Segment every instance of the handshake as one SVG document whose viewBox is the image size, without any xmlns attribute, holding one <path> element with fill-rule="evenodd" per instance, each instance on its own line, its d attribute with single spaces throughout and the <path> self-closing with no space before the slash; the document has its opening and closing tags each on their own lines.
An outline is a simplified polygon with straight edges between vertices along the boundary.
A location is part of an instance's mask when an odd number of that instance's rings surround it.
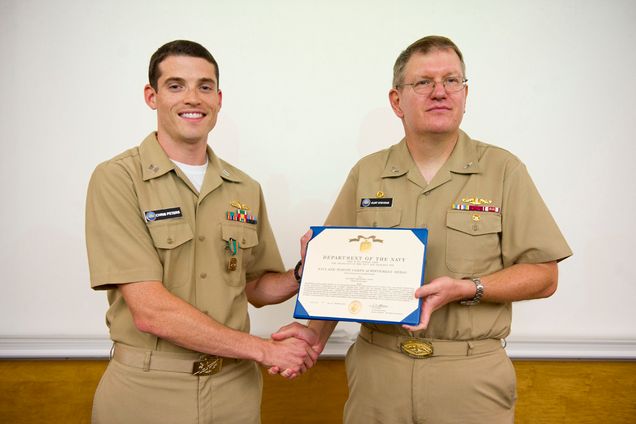
<svg viewBox="0 0 636 424">
<path fill-rule="evenodd" d="M 269 345 L 261 364 L 267 367 L 270 375 L 280 374 L 284 378 L 291 380 L 310 369 L 317 361 L 319 355 L 324 348 L 326 341 L 321 343 L 318 334 L 315 330 L 297 322 L 294 322 L 280 328 L 277 332 L 272 334 L 271 339 L 267 341 Z"/>
</svg>

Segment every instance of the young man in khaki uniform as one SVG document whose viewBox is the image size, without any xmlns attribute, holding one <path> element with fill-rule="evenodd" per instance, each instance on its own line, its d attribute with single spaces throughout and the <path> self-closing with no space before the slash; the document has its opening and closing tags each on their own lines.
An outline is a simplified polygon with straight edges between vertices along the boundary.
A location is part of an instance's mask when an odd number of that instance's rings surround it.
<svg viewBox="0 0 636 424">
<path fill-rule="evenodd" d="M 214 128 L 222 100 L 218 66 L 211 54 L 198 43 L 180 40 L 161 46 L 150 60 L 149 83 L 144 90 L 146 104 L 157 112 L 157 129 L 139 145 L 99 165 L 91 178 L 87 197 L 86 234 L 92 288 L 107 291 L 110 305 L 106 319 L 114 345 L 113 357 L 96 391 L 93 408 L 93 423 L 260 423 L 261 375 L 254 361 L 267 366 L 277 366 L 295 376 L 313 365 L 317 355 L 305 341 L 290 339 L 282 341 L 265 340 L 249 335 L 248 301 L 258 307 L 283 301 L 297 293 L 298 284 L 291 271 L 285 272 L 267 216 L 260 185 L 243 172 L 218 158 L 207 144 L 208 133 Z"/>
<path fill-rule="evenodd" d="M 400 143 L 364 158 L 352 169 L 326 221 L 327 226 L 427 227 L 429 231 L 425 283 L 415 294 L 423 302 L 420 325 L 414 326 L 363 324 L 358 338 L 347 354 L 346 363 L 350 394 L 344 413 L 346 423 L 463 423 L 513 423 L 516 394 L 514 369 L 500 342 L 510 333 L 511 302 L 551 296 L 557 288 L 557 262 L 572 254 L 521 161 L 507 151 L 472 139 L 459 128 L 465 109 L 468 89 L 462 53 L 452 41 L 444 37 L 430 36 L 417 41 L 403 51 L 395 63 L 393 86 L 389 93 L 391 106 L 404 125 L 405 137 Z M 311 321 L 306 328 L 297 323 L 284 327 L 274 338 L 305 337 L 310 341 L 319 334 L 319 351 L 323 348 L 337 322 Z M 404 348 L 407 340 L 421 349 L 418 353 Z M 381 197 L 385 202 L 367 201 Z M 391 205 L 387 207 L 367 206 L 375 204 Z"/>
</svg>

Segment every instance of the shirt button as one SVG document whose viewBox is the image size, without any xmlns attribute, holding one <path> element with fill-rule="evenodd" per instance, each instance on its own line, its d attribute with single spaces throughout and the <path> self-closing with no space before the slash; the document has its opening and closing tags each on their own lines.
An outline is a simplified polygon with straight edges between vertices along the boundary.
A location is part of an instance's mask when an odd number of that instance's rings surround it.
<svg viewBox="0 0 636 424">
<path fill-rule="evenodd" d="M 166 241 L 168 244 L 173 244 L 174 240 L 171 238 L 167 238 Z"/>
<path fill-rule="evenodd" d="M 200 274 L 200 278 L 203 279 L 205 279 L 207 277 L 207 273 L 203 272 Z"/>
<path fill-rule="evenodd" d="M 203 241 L 205 240 L 205 236 L 202 235 L 201 234 L 198 238 L 199 241 Z"/>
</svg>

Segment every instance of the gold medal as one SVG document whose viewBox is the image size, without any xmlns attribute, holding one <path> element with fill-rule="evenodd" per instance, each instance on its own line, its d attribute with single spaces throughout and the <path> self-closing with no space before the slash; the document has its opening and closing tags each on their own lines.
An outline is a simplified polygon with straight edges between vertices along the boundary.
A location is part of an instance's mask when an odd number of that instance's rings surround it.
<svg viewBox="0 0 636 424">
<path fill-rule="evenodd" d="M 227 271 L 232 272 L 230 271 L 235 271 L 237 268 L 237 262 L 238 262 L 236 257 L 230 257 L 227 266 Z"/>
</svg>

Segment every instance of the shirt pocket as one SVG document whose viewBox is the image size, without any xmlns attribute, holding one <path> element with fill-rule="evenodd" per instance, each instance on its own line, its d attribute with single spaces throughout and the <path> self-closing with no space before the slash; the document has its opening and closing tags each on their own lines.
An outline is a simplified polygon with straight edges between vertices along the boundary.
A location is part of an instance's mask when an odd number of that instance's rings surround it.
<svg viewBox="0 0 636 424">
<path fill-rule="evenodd" d="M 193 233 L 189 224 L 183 220 L 178 221 L 156 222 L 149 224 L 148 227 L 154 245 L 159 255 L 163 266 L 164 286 L 168 288 L 174 288 L 182 286 L 188 282 L 190 276 L 188 267 L 192 246 Z"/>
<path fill-rule="evenodd" d="M 253 253 L 252 249 L 258 245 L 258 234 L 255 228 L 247 226 L 251 224 L 243 224 L 221 223 L 221 237 L 225 254 L 225 279 L 228 284 L 235 286 L 244 285 L 246 272 L 249 268 Z M 230 240 L 235 240 L 237 244 L 236 254 L 233 255 L 229 248 Z M 235 262 L 235 269 L 233 270 L 229 267 L 230 263 L 234 258 Z"/>
<path fill-rule="evenodd" d="M 356 226 L 365 227 L 379 227 L 390 228 L 399 226 L 401 221 L 401 210 L 388 210 L 366 209 L 362 210 L 358 210 L 356 214 Z"/>
<path fill-rule="evenodd" d="M 467 211 L 452 210 L 447 212 L 446 227 L 447 238 L 446 243 L 446 264 L 449 270 L 456 273 L 471 275 L 476 275 L 501 268 L 501 244 L 500 240 L 501 228 L 501 215 L 493 213 L 478 213 Z"/>
</svg>

